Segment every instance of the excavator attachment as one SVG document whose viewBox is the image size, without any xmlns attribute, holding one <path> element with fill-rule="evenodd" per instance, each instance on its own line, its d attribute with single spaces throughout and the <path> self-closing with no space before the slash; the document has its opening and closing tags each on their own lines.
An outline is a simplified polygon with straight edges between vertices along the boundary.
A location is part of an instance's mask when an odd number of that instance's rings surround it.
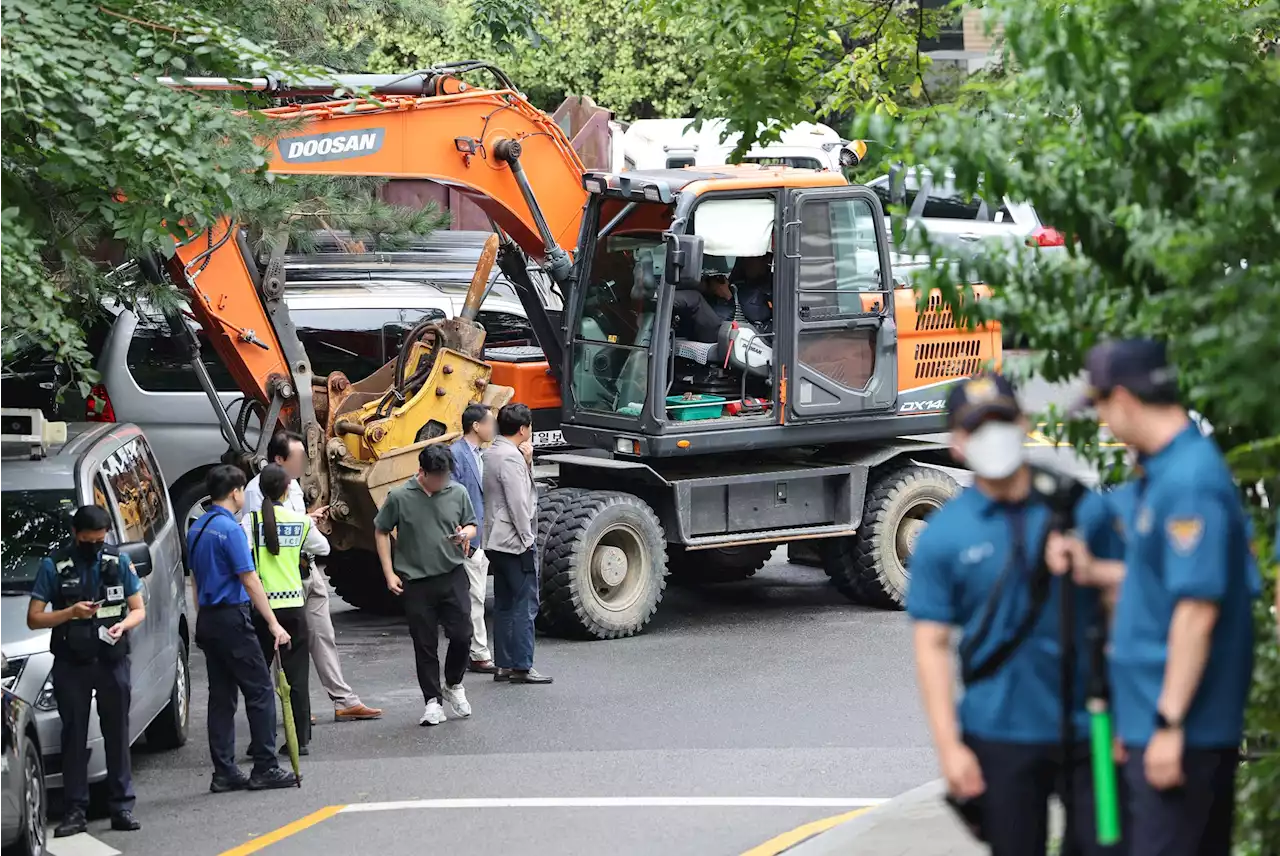
<svg viewBox="0 0 1280 856">
<path fill-rule="evenodd" d="M 485 244 L 460 314 L 454 318 L 421 324 L 410 333 L 396 358 L 371 375 L 352 384 L 342 373 L 329 374 L 315 398 L 324 405 L 316 411 L 326 438 L 321 465 L 327 469 L 330 494 L 329 535 L 336 549 L 372 546 L 372 520 L 389 490 L 417 473 L 417 455 L 425 445 L 451 441 L 460 435 L 462 413 L 471 403 L 481 403 L 495 410 L 513 399 L 514 389 L 489 383 L 491 368 L 483 359 L 484 329 L 475 320 L 496 259 L 499 238 L 493 234 Z"/>
</svg>

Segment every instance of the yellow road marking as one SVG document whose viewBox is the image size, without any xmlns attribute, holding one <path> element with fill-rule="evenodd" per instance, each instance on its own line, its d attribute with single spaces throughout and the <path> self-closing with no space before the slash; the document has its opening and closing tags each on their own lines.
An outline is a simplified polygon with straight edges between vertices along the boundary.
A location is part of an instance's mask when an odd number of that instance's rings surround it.
<svg viewBox="0 0 1280 856">
<path fill-rule="evenodd" d="M 775 856 L 811 837 L 834 827 L 870 810 L 870 808 L 860 808 L 845 813 L 811 822 L 781 834 L 745 852 L 740 856 Z"/>
<path fill-rule="evenodd" d="M 345 805 L 333 805 L 321 809 L 268 833 L 219 854 L 219 856 L 246 856 L 260 851 L 288 837 L 318 824 L 342 811 Z"/>
</svg>

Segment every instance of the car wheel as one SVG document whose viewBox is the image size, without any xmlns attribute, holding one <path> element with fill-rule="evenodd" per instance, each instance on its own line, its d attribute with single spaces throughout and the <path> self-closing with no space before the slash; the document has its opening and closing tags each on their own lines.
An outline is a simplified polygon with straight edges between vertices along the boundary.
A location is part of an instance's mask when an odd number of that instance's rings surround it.
<svg viewBox="0 0 1280 856">
<path fill-rule="evenodd" d="M 187 742 L 189 726 L 190 679 L 187 646 L 180 638 L 174 682 L 169 702 L 156 718 L 147 728 L 145 733 L 148 746 L 160 750 L 169 750 L 181 747 Z"/>
<path fill-rule="evenodd" d="M 12 852 L 21 856 L 41 856 L 45 855 L 47 806 L 42 755 L 36 743 L 30 736 L 24 736 L 21 756 L 23 760 L 23 800 L 18 835 L 12 850 L 6 847 L 6 854 Z"/>
<path fill-rule="evenodd" d="M 180 533 L 185 544 L 186 534 L 192 525 L 213 506 L 204 484 L 203 480 L 186 488 L 172 498 L 174 509 L 180 523 Z"/>
</svg>

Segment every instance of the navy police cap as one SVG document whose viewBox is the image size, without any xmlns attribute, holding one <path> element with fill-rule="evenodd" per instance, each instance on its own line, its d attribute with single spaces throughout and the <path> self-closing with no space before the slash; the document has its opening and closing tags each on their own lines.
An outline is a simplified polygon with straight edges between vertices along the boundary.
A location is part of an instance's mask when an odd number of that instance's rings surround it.
<svg viewBox="0 0 1280 856">
<path fill-rule="evenodd" d="M 1107 397 L 1116 388 L 1123 387 L 1142 400 L 1162 400 L 1177 396 L 1177 373 L 1168 360 L 1166 347 L 1163 342 L 1149 339 L 1110 340 L 1095 346 L 1089 351 L 1085 362 L 1088 386 L 1082 405 L 1093 405 L 1098 399 Z"/>
<path fill-rule="evenodd" d="M 1012 383 L 999 373 L 985 373 L 966 379 L 951 389 L 947 401 L 947 420 L 949 430 L 960 429 L 971 432 L 988 419 L 996 419 L 1004 421 L 1015 421 L 1023 415 Z"/>
</svg>

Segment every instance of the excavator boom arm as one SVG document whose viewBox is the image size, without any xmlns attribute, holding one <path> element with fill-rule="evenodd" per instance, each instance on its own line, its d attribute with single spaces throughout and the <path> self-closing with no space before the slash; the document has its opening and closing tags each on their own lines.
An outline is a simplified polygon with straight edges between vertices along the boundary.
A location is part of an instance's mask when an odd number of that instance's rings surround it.
<svg viewBox="0 0 1280 856">
<path fill-rule="evenodd" d="M 283 106 L 262 110 L 263 116 L 303 124 L 270 143 L 273 173 L 426 179 L 454 188 L 476 201 L 502 231 L 534 260 L 565 271 L 568 257 L 562 247 L 575 245 L 587 195 L 582 185 L 583 166 L 567 137 L 555 122 L 512 89 L 472 89 L 452 75 L 419 73 L 395 77 L 356 75 L 348 81 L 351 86 L 371 86 L 377 100 L 353 99 Z M 193 313 L 208 333 L 210 342 L 245 394 L 268 405 L 284 383 L 297 393 L 310 379 L 304 353 L 279 340 L 272 304 L 280 295 L 264 292 L 253 260 L 235 224 L 225 220 L 180 247 L 168 268 L 176 282 L 191 289 Z M 265 90 L 285 96 L 331 93 L 335 82 L 284 84 L 266 79 L 179 78 L 162 81 L 176 88 Z M 468 70 L 472 63 L 448 68 Z M 441 94 L 396 94 L 423 91 Z"/>
</svg>

